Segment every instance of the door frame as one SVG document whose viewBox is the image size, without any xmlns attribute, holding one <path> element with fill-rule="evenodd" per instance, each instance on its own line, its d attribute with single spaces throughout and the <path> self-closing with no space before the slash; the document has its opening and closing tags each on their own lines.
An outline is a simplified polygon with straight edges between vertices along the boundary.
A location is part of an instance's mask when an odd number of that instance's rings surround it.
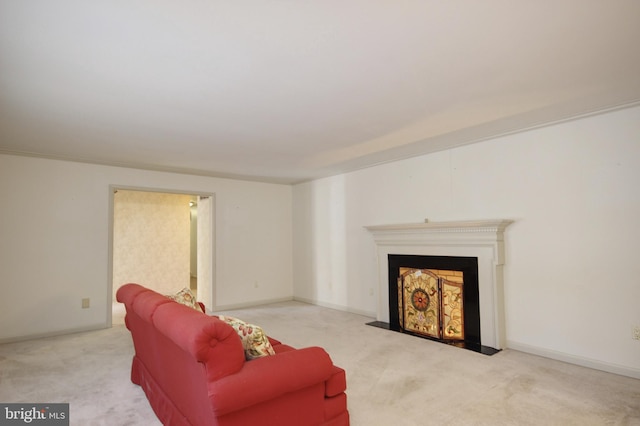
<svg viewBox="0 0 640 426">
<path fill-rule="evenodd" d="M 113 327 L 113 267 L 114 245 L 114 194 L 119 190 L 123 190 L 143 192 L 151 192 L 169 194 L 198 196 L 199 197 L 209 197 L 211 200 L 211 213 L 209 218 L 198 218 L 198 220 L 209 220 L 212 233 L 210 242 L 211 246 L 210 249 L 211 257 L 206 259 L 210 262 L 211 278 L 210 283 L 204 283 L 209 286 L 206 290 L 210 295 L 212 301 L 215 303 L 214 295 L 216 286 L 215 271 L 216 244 L 215 241 L 216 231 L 215 226 L 216 206 L 215 193 L 198 191 L 155 188 L 136 186 L 115 185 L 111 184 L 108 189 L 109 204 L 108 219 L 108 260 L 107 283 L 107 327 Z M 198 241 L 198 252 L 200 249 L 200 241 Z M 198 282 L 199 287 L 202 284 Z"/>
</svg>

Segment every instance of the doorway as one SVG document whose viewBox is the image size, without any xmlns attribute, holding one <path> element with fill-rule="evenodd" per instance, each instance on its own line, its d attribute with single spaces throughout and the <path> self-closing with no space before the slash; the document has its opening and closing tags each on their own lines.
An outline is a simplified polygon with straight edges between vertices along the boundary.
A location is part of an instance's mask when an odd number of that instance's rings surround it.
<svg viewBox="0 0 640 426">
<path fill-rule="evenodd" d="M 163 294 L 173 294 L 186 287 L 195 290 L 198 300 L 203 302 L 210 310 L 213 306 L 214 282 L 213 276 L 214 254 L 214 194 L 181 192 L 143 188 L 110 187 L 109 296 L 111 303 L 109 324 L 122 323 L 124 315 L 123 306 L 116 302 L 115 293 L 122 284 L 135 282 Z"/>
</svg>

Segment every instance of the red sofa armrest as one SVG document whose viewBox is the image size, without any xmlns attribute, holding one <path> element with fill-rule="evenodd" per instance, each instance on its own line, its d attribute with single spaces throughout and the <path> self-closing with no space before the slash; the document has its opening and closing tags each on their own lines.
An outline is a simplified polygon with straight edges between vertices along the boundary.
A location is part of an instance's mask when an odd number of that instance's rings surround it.
<svg viewBox="0 0 640 426">
<path fill-rule="evenodd" d="M 234 329 L 229 325 L 217 318 L 205 315 L 187 306 L 177 303 L 166 303 L 157 308 L 153 317 L 153 324 L 158 332 L 170 339 L 180 348 L 191 355 L 195 361 L 205 364 L 209 363 L 207 370 L 207 380 L 215 380 L 240 371 L 245 363 L 245 356 L 241 341 Z"/>
<path fill-rule="evenodd" d="M 245 363 L 242 369 L 238 372 L 209 383 L 209 395 L 213 409 L 218 417 L 258 403 L 264 402 L 282 395 L 302 389 L 326 381 L 334 372 L 332 361 L 324 349 L 317 347 L 310 347 L 297 350 L 285 352 L 252 360 Z"/>
<path fill-rule="evenodd" d="M 340 394 L 346 390 L 346 372 L 341 368 L 333 365 L 331 377 L 327 380 L 326 384 L 325 395 L 328 397 L 333 397 Z"/>
</svg>

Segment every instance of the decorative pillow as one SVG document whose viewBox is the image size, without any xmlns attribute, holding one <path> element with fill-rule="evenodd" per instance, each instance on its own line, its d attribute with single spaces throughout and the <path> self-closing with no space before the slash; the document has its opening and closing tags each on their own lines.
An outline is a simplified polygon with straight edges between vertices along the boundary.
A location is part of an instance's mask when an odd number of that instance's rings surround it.
<svg viewBox="0 0 640 426">
<path fill-rule="evenodd" d="M 217 317 L 232 326 L 241 339 L 244 348 L 246 360 L 250 360 L 264 356 L 275 355 L 275 352 L 265 333 L 261 327 L 251 324 L 245 322 L 236 318 L 221 315 Z"/>
<path fill-rule="evenodd" d="M 196 298 L 190 289 L 185 287 L 174 295 L 166 295 L 171 299 L 181 304 L 185 305 L 201 312 L 203 311 L 197 302 Z"/>
</svg>

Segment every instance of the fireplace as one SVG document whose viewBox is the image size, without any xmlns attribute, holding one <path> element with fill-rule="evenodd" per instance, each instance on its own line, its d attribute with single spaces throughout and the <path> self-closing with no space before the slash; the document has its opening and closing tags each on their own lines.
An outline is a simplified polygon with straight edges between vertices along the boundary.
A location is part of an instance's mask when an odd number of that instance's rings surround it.
<svg viewBox="0 0 640 426">
<path fill-rule="evenodd" d="M 367 226 L 375 241 L 378 262 L 377 308 L 375 325 L 491 354 L 505 347 L 504 311 L 503 300 L 504 229 L 513 222 L 509 220 L 484 220 L 482 221 L 431 222 L 408 224 Z M 430 304 L 423 296 L 435 297 L 441 304 L 442 292 L 433 294 L 434 286 L 439 280 L 441 289 L 444 280 L 446 297 L 461 297 L 463 309 L 458 312 L 448 311 L 446 315 L 453 315 L 464 324 L 462 329 L 452 334 L 442 331 L 442 322 L 437 325 L 438 333 L 431 326 L 435 317 L 442 317 L 442 312 L 429 314 L 434 317 L 429 320 L 424 318 L 408 327 L 403 313 L 404 323 L 401 327 L 401 301 L 415 295 L 417 299 L 413 308 L 413 315 L 418 315 L 421 311 L 426 318 L 425 303 Z M 463 282 L 459 292 L 455 290 L 458 281 L 436 271 L 462 272 Z M 398 291 L 398 280 L 403 274 L 410 275 L 409 289 Z M 422 281 L 423 287 L 413 284 L 415 277 Z M 457 326 L 458 322 L 448 325 Z"/>
<path fill-rule="evenodd" d="M 388 254 L 389 329 L 481 352 L 492 352 L 487 349 L 482 349 L 480 334 L 480 324 L 477 258 L 472 257 L 403 255 Z"/>
</svg>

